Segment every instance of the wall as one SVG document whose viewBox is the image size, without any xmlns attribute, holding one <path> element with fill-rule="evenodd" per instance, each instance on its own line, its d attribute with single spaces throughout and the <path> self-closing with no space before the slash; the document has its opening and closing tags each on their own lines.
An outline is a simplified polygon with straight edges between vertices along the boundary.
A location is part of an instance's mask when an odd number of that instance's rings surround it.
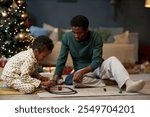
<svg viewBox="0 0 150 117">
<path fill-rule="evenodd" d="M 55 26 L 63 28 L 70 28 L 70 20 L 73 16 L 78 14 L 82 14 L 88 17 L 90 22 L 90 27 L 98 27 L 102 26 L 109 27 L 123 27 L 128 30 L 134 32 L 138 32 L 139 34 L 139 44 L 142 45 L 150 45 L 150 23 L 147 21 L 150 21 L 150 9 L 144 7 L 144 4 L 145 0 L 120 0 L 120 3 L 118 9 L 118 17 L 115 21 L 113 18 L 113 8 L 111 4 L 110 5 L 110 0 L 78 0 L 78 2 L 72 3 L 61 3 L 56 1 L 58 0 L 26 0 L 27 4 L 28 4 L 27 8 L 28 12 L 34 21 L 34 24 L 38 26 L 42 26 L 43 22 L 48 23 Z"/>
</svg>

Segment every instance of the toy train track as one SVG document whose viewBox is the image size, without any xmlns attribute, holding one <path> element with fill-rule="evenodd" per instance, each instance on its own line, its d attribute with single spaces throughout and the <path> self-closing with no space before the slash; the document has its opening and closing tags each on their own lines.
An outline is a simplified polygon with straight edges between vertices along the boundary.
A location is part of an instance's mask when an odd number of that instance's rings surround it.
<svg viewBox="0 0 150 117">
<path fill-rule="evenodd" d="M 56 88 L 50 87 L 52 88 L 48 87 L 44 89 L 50 93 L 60 95 L 70 95 L 78 93 L 77 91 L 69 87 L 60 87 L 62 88 L 58 87 L 57 88 L 55 87 Z"/>
</svg>

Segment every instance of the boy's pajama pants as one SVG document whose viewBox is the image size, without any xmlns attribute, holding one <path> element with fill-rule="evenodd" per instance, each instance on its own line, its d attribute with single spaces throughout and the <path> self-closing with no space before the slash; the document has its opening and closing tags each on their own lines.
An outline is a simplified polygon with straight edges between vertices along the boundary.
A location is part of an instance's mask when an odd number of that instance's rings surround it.
<svg viewBox="0 0 150 117">
<path fill-rule="evenodd" d="M 5 81 L 6 85 L 21 92 L 24 93 L 33 93 L 34 92 L 36 87 L 31 83 L 26 83 L 22 81 L 20 80 L 22 79 L 17 79 L 11 78 L 7 76 L 3 76 L 3 80 Z"/>
</svg>

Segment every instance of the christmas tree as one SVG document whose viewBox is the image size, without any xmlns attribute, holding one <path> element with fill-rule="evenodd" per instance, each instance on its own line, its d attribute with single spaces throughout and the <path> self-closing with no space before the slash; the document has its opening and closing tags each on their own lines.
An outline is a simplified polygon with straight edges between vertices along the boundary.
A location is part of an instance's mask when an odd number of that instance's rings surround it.
<svg viewBox="0 0 150 117">
<path fill-rule="evenodd" d="M 29 26 L 29 20 L 28 15 L 26 9 L 27 5 L 25 1 L 26 0 L 0 0 L 0 48 L 0 56 L 8 58 L 16 54 L 21 51 L 25 50 L 30 47 L 34 39 L 35 38 L 30 35 Z"/>
</svg>

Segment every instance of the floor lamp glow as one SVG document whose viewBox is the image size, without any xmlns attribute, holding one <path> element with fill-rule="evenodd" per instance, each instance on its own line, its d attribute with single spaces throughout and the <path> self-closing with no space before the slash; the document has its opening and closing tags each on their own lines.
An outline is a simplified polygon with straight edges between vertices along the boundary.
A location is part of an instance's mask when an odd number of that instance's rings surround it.
<svg viewBox="0 0 150 117">
<path fill-rule="evenodd" d="M 150 0 L 146 0 L 145 3 L 145 7 L 150 8 Z"/>
</svg>

